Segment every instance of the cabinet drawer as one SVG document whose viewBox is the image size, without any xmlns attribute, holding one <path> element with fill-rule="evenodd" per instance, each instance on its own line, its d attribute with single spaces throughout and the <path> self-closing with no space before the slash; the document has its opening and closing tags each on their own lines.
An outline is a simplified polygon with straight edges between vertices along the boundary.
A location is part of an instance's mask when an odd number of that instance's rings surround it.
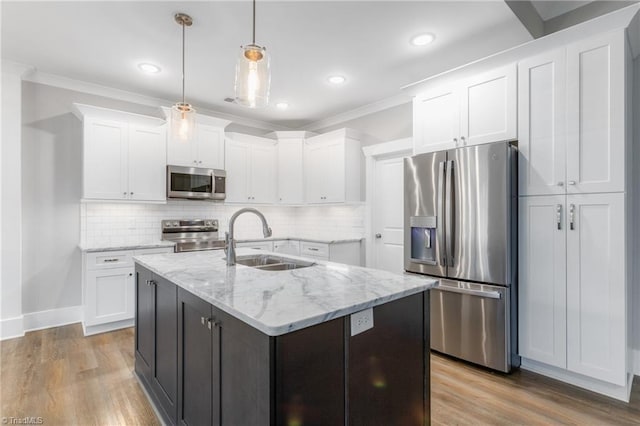
<svg viewBox="0 0 640 426">
<path fill-rule="evenodd" d="M 133 251 L 111 251 L 107 252 L 100 252 L 88 253 L 86 259 L 86 266 L 88 270 L 93 270 L 111 268 L 133 266 L 132 258 L 133 254 Z"/>
<path fill-rule="evenodd" d="M 237 243 L 236 246 L 238 248 L 248 248 L 259 251 L 273 251 L 273 244 L 270 240 L 266 242 L 247 242 Z"/>
<path fill-rule="evenodd" d="M 305 242 L 303 240 L 300 244 L 300 256 L 308 256 L 327 259 L 329 258 L 329 245 L 321 243 Z"/>
</svg>

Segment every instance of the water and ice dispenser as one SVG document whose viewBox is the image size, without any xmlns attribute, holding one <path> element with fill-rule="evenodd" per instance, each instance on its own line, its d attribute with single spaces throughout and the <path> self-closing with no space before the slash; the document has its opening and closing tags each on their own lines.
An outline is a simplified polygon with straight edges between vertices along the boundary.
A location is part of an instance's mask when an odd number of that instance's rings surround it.
<svg viewBox="0 0 640 426">
<path fill-rule="evenodd" d="M 437 220 L 436 216 L 411 216 L 409 222 L 411 229 L 411 261 L 424 264 L 437 265 L 436 240 L 436 232 Z"/>
</svg>

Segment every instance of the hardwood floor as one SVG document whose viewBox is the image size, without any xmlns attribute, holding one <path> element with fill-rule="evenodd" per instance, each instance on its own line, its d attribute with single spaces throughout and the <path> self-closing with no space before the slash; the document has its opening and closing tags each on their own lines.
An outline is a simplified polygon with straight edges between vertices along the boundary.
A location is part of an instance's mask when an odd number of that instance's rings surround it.
<svg viewBox="0 0 640 426">
<path fill-rule="evenodd" d="M 83 338 L 81 326 L 76 324 L 68 326 L 28 333 L 25 337 L 0 342 L 0 417 L 42 417 L 45 425 L 150 425 L 160 424 L 133 374 L 133 329 L 129 329 Z M 640 379 L 636 377 L 631 402 L 626 404 L 525 371 L 518 371 L 510 375 L 495 373 L 433 353 L 432 360 L 431 418 L 434 425 L 545 425 L 552 424 L 607 425 L 640 424 Z"/>
</svg>

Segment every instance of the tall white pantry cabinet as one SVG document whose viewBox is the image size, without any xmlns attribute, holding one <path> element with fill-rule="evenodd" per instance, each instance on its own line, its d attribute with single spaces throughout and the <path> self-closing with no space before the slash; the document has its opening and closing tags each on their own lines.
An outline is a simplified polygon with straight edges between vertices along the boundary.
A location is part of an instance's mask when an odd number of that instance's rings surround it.
<svg viewBox="0 0 640 426">
<path fill-rule="evenodd" d="M 629 234 L 632 228 L 631 189 L 631 56 L 624 29 L 585 40 L 520 61 L 518 65 L 519 215 L 519 349 L 523 367 L 622 399 L 627 398 L 633 374 L 630 347 L 631 250 Z"/>
</svg>

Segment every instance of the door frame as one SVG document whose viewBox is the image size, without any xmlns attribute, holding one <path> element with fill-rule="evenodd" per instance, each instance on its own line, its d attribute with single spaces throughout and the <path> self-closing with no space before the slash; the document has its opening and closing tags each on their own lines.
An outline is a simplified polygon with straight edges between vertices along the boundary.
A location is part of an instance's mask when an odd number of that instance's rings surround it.
<svg viewBox="0 0 640 426">
<path fill-rule="evenodd" d="M 365 233 L 365 267 L 375 267 L 374 244 L 375 239 L 373 226 L 375 193 L 374 189 L 376 166 L 377 161 L 410 156 L 413 154 L 413 138 L 409 137 L 367 146 L 362 148 L 365 157 L 366 169 L 365 173 L 366 185 Z"/>
</svg>

